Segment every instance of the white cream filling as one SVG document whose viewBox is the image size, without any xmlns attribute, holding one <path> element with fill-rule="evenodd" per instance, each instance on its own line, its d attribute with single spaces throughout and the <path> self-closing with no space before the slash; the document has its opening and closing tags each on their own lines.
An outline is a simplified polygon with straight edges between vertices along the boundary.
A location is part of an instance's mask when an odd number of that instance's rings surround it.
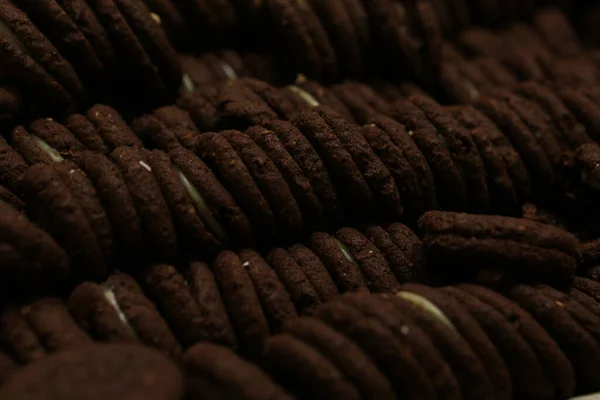
<svg viewBox="0 0 600 400">
<path fill-rule="evenodd" d="M 49 144 L 39 137 L 35 135 L 30 135 L 31 137 L 36 143 L 40 148 L 42 150 L 55 162 L 60 162 L 64 161 L 64 158 L 60 155 L 58 151 L 49 145 Z"/>
<path fill-rule="evenodd" d="M 157 24 L 161 25 L 162 23 L 161 17 L 157 14 L 152 12 L 150 14 L 152 18 Z"/>
<path fill-rule="evenodd" d="M 354 264 L 359 267 L 360 267 L 359 263 L 358 262 L 352 255 L 350 251 L 346 246 L 346 245 L 336 238 L 334 238 L 340 250 L 343 254 L 346 259 Z"/>
<path fill-rule="evenodd" d="M 289 85 L 287 88 L 307 103 L 309 106 L 314 107 L 319 106 L 320 104 L 318 100 L 308 92 L 299 87 L 295 85 Z"/>
<path fill-rule="evenodd" d="M 427 312 L 438 320 L 446 326 L 456 332 L 456 329 L 452 323 L 444 313 L 434 304 L 426 298 L 413 292 L 401 291 L 396 293 L 397 296 L 409 301 Z"/>
<path fill-rule="evenodd" d="M 225 73 L 230 80 L 234 80 L 238 78 L 238 76 L 236 72 L 229 64 L 225 63 L 222 66 L 222 68 Z"/>
<path fill-rule="evenodd" d="M 192 200 L 199 215 L 203 221 L 211 231 L 214 234 L 222 241 L 228 241 L 228 236 L 224 229 L 211 212 L 205 201 L 200 193 L 197 189 L 182 171 L 178 167 L 174 167 L 177 173 L 181 182 L 184 186 L 188 194 Z"/>
<path fill-rule="evenodd" d="M 152 168 L 146 163 L 143 161 L 139 161 L 139 164 L 149 172 L 152 172 Z"/>
<path fill-rule="evenodd" d="M 133 328 L 130 324 L 128 319 L 121 308 L 113 291 L 111 287 L 107 283 L 101 284 L 104 296 L 107 301 L 113 308 L 116 312 L 120 320 L 127 329 L 131 336 L 137 340 L 139 339 Z"/>
<path fill-rule="evenodd" d="M 464 79 L 463 78 L 463 83 L 468 92 L 470 97 L 474 100 L 479 98 L 480 93 L 478 89 L 476 87 L 471 81 Z"/>
<path fill-rule="evenodd" d="M 184 73 L 182 77 L 182 85 L 186 92 L 191 93 L 195 91 L 196 87 L 190 76 L 186 73 Z"/>
<path fill-rule="evenodd" d="M 0 31 L 8 36 L 19 46 L 21 50 L 29 56 L 32 57 L 31 53 L 27 47 L 21 40 L 12 28 L 7 24 L 4 21 L 0 20 Z"/>
</svg>

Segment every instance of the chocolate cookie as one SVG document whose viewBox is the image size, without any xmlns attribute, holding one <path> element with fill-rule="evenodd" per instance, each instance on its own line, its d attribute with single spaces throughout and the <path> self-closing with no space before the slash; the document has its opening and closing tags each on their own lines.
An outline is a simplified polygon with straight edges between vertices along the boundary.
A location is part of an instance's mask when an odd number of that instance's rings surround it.
<svg viewBox="0 0 600 400">
<path fill-rule="evenodd" d="M 20 153 L 29 165 L 38 163 L 51 164 L 65 160 L 56 150 L 45 141 L 37 136 L 31 134 L 22 126 L 17 126 L 11 131 L 10 136 L 11 145 Z"/>
<path fill-rule="evenodd" d="M 189 150 L 181 148 L 171 151 L 169 155 L 175 167 L 179 177 L 193 202 L 198 214 L 204 223 L 217 238 L 223 242 L 233 242 L 245 246 L 252 246 L 256 240 L 253 229 L 248 219 L 233 197 L 219 181 L 215 175 L 203 161 Z"/>
<path fill-rule="evenodd" d="M 480 270 L 482 265 L 488 269 L 523 275 L 556 283 L 563 282 L 570 279 L 575 270 L 575 251 L 576 239 L 570 234 L 552 226 L 517 218 L 494 216 L 483 216 L 445 212 L 432 211 L 425 214 L 419 222 L 430 265 L 459 267 L 460 271 L 454 270 L 454 279 L 461 279 L 457 276 L 468 276 Z"/>
<path fill-rule="evenodd" d="M 323 219 L 316 224 L 320 227 L 339 224 L 342 219 L 342 210 L 339 201 L 339 196 L 336 192 L 331 180 L 329 173 L 324 164 L 324 162 L 306 137 L 296 128 L 292 124 L 282 121 L 269 121 L 263 125 L 275 134 L 285 149 L 296 162 L 310 183 L 319 202 L 323 210 Z"/>
<path fill-rule="evenodd" d="M 5 304 L 0 313 L 0 331 L 2 334 L 0 340 L 3 346 L 16 361 L 21 364 L 28 364 L 39 360 L 46 356 L 46 351 L 36 333 L 26 320 L 20 313 L 20 307 L 16 304 Z"/>
<path fill-rule="evenodd" d="M 103 276 L 107 268 L 106 262 L 93 230 L 82 209 L 76 199 L 51 166 L 43 164 L 36 164 L 28 169 L 23 177 L 22 184 L 25 199 L 29 211 L 53 236 L 69 253 L 74 265 L 74 273 L 77 278 L 98 278 Z"/>
<path fill-rule="evenodd" d="M 465 309 L 478 323 L 501 354 L 510 372 L 514 397 L 541 398 L 552 397 L 553 389 L 551 383 L 545 375 L 542 367 L 532 348 L 521 335 L 518 329 L 505 319 L 503 315 L 492 307 L 466 292 L 455 287 L 444 287 L 442 291 L 460 303 Z"/>
<path fill-rule="evenodd" d="M 110 152 L 108 147 L 104 140 L 97 131 L 96 127 L 85 117 L 80 114 L 71 114 L 64 122 L 64 127 L 66 127 L 72 135 L 76 137 L 78 141 L 91 151 L 97 152 L 106 155 Z"/>
<path fill-rule="evenodd" d="M 418 272 L 419 276 L 421 276 L 421 271 L 426 271 L 427 264 L 423 244 L 417 235 L 407 226 L 401 223 L 393 223 L 384 228 L 389 235 L 392 241 L 404 255 L 412 264 L 414 269 Z"/>
<path fill-rule="evenodd" d="M 231 320 L 239 339 L 242 351 L 250 356 L 257 356 L 261 354 L 265 340 L 270 336 L 269 326 L 252 281 L 239 256 L 232 252 L 226 251 L 219 254 L 213 263 L 212 267 Z"/>
<path fill-rule="evenodd" d="M 269 264 L 258 253 L 253 250 L 242 250 L 239 254 L 240 259 L 253 284 L 272 332 L 280 332 L 282 324 L 291 319 L 297 317 L 297 312 L 294 302 L 296 300 L 293 296 L 302 290 L 294 285 L 289 293 L 286 289 L 286 284 L 289 284 L 288 274 L 283 274 L 283 278 L 278 277 L 278 273 L 282 273 L 286 266 Z"/>
<path fill-rule="evenodd" d="M 321 302 L 326 302 L 340 295 L 337 287 L 328 271 L 317 255 L 308 248 L 300 244 L 297 244 L 287 249 L 288 253 L 293 257 L 311 283 Z"/>
<path fill-rule="evenodd" d="M 0 185 L 0 201 L 4 202 L 15 210 L 19 212 L 23 213 L 25 208 L 25 203 L 16 195 L 6 188 Z"/>
<path fill-rule="evenodd" d="M 71 159 L 77 156 L 81 152 L 86 150 L 86 148 L 67 128 L 60 124 L 49 118 L 33 121 L 29 126 L 29 130 L 31 134 L 36 136 L 44 141 L 61 155 L 64 159 Z"/>
<path fill-rule="evenodd" d="M 235 84 L 243 86 L 259 97 L 274 111 L 278 114 L 279 118 L 286 120 L 293 120 L 297 113 L 297 108 L 295 103 L 290 96 L 286 96 L 285 92 L 280 91 L 267 83 L 253 78 L 242 78 Z"/>
<path fill-rule="evenodd" d="M 278 114 L 258 95 L 254 92 L 242 82 L 237 81 L 230 81 L 221 86 L 218 94 L 216 106 L 219 114 L 219 124 L 222 129 L 235 129 L 244 130 L 253 125 L 261 124 L 262 122 L 279 118 Z"/>
<path fill-rule="evenodd" d="M 316 349 L 291 335 L 281 334 L 268 339 L 265 344 L 263 359 L 267 369 L 279 382 L 291 392 L 300 397 L 310 397 L 360 399 L 361 397 L 357 389 L 343 374 L 337 367 Z"/>
<path fill-rule="evenodd" d="M 250 400 L 258 400 L 268 398 L 282 400 L 291 400 L 291 396 L 280 387 L 264 372 L 256 366 L 244 360 L 231 351 L 225 348 L 206 343 L 194 345 L 183 354 L 182 362 L 190 384 L 190 391 L 192 395 L 197 394 L 205 393 L 207 382 L 214 384 L 222 398 L 238 397 Z"/>
<path fill-rule="evenodd" d="M 381 226 L 370 226 L 364 230 L 364 236 L 370 240 L 377 248 L 385 258 L 391 270 L 394 274 L 398 282 L 402 283 L 416 280 L 419 273 L 411 262 L 406 256 L 402 250 L 395 245 L 390 236 Z"/>
<path fill-rule="evenodd" d="M 277 231 L 275 218 L 269 205 L 245 163 L 223 134 L 205 133 L 198 139 L 195 151 L 208 166 L 214 170 L 219 179 L 231 193 L 242 209 L 248 215 L 249 219 L 264 243 L 268 243 L 273 241 Z"/>
<path fill-rule="evenodd" d="M 553 300 L 535 288 L 523 285 L 518 285 L 510 289 L 509 296 L 531 313 L 556 341 L 570 361 L 573 367 L 579 391 L 593 391 L 597 390 L 599 380 L 596 371 L 588 366 L 596 364 L 600 355 L 598 343 L 590 333 L 586 331 L 578 321 L 571 316 L 560 303 Z"/>
<path fill-rule="evenodd" d="M 396 397 L 388 380 L 364 352 L 361 348 L 341 334 L 324 323 L 313 317 L 303 317 L 289 321 L 284 325 L 283 332 L 300 340 L 314 348 L 336 366 L 356 387 L 364 398 L 392 399 Z"/>
<path fill-rule="evenodd" d="M 364 220 L 371 220 L 377 209 L 373 194 L 349 151 L 345 148 L 344 143 L 319 113 L 312 111 L 304 111 L 295 122 L 299 130 L 306 136 L 322 159 L 330 174 L 337 190 L 345 201 L 344 203 L 349 212 L 356 218 Z"/>
<path fill-rule="evenodd" d="M 155 306 L 143 293 L 140 287 L 133 278 L 123 273 L 117 272 L 109 276 L 106 281 L 100 284 L 85 282 L 76 287 L 70 295 L 68 301 L 69 312 L 80 327 L 91 335 L 94 339 L 109 342 L 139 342 L 156 349 L 168 356 L 173 358 L 181 355 L 181 348 L 167 324 L 157 310 Z"/>
<path fill-rule="evenodd" d="M 157 149 L 168 152 L 182 146 L 181 145 L 174 133 L 169 129 L 157 118 L 151 114 L 146 114 L 132 121 L 131 126 L 133 130 L 146 144 L 150 148 Z"/>
<path fill-rule="evenodd" d="M 117 344 L 90 344 L 76 349 L 59 353 L 27 367 L 12 375 L 5 383 L 0 391 L 0 398 L 44 399 L 49 397 L 68 399 L 84 398 L 99 399 L 115 397 L 144 398 L 151 398 L 159 400 L 178 400 L 183 396 L 184 388 L 183 378 L 176 365 L 159 353 L 137 345 Z M 148 380 L 149 375 L 152 379 Z"/>
<path fill-rule="evenodd" d="M 433 304 L 445 316 L 452 326 L 467 342 L 484 366 L 491 385 L 495 395 L 493 397 L 498 400 L 502 399 L 506 400 L 512 398 L 512 388 L 511 375 L 509 370 L 499 351 L 476 320 L 455 299 L 439 290 L 418 284 L 406 284 L 401 287 L 399 294 L 407 292 L 420 296 Z"/>
<path fill-rule="evenodd" d="M 574 114 L 578 121 L 582 123 L 586 128 L 588 133 L 592 138 L 597 139 L 600 135 L 600 117 L 599 106 L 579 91 L 569 88 L 563 88 L 557 92 L 563 101 L 571 112 Z"/>
<path fill-rule="evenodd" d="M 139 148 L 143 147 L 141 140 L 135 134 L 117 111 L 109 106 L 98 104 L 90 108 L 86 113 L 86 117 L 93 123 L 96 128 L 98 133 L 109 148 L 113 150 L 118 147 L 134 147 Z"/>
<path fill-rule="evenodd" d="M 411 346 L 399 339 L 394 332 L 377 319 L 366 314 L 352 306 L 338 301 L 334 301 L 320 307 L 315 311 L 314 316 L 327 324 L 357 344 L 377 365 L 390 381 L 396 394 L 408 398 L 432 399 L 436 397 L 431 381 L 411 352 Z M 401 385 L 407 381 L 411 381 L 412 385 Z"/>
<path fill-rule="evenodd" d="M 9 249 L 17 257 L 21 258 L 21 262 L 13 263 L 8 255 L 0 262 L 2 276 L 6 286 L 5 290 L 12 290 L 18 288 L 17 292 L 43 292 L 49 289 L 55 289 L 57 285 L 64 283 L 70 277 L 70 262 L 69 257 L 63 249 L 57 244 L 53 238 L 44 231 L 32 224 L 27 218 L 4 201 L 0 201 L 0 212 L 3 216 L 0 223 L 1 229 L 0 239 L 3 249 Z"/>
<path fill-rule="evenodd" d="M 394 118 L 406 126 L 410 136 L 415 142 L 425 157 L 430 167 L 434 177 L 438 201 L 442 202 L 441 206 L 448 209 L 457 210 L 464 210 L 467 206 L 467 196 L 465 184 L 456 165 L 451 156 L 446 139 L 442 135 L 437 133 L 435 128 L 421 109 L 408 100 L 395 102 L 391 111 Z"/>
<path fill-rule="evenodd" d="M 181 145 L 188 149 L 193 149 L 197 138 L 200 134 L 200 132 L 189 115 L 189 113 L 182 109 L 175 106 L 166 106 L 154 110 L 153 114 L 174 134 Z"/>
<path fill-rule="evenodd" d="M 178 241 L 170 212 L 162 193 L 159 185 L 154 177 L 152 169 L 148 164 L 148 151 L 126 147 L 118 147 L 111 154 L 112 159 L 120 169 L 123 179 L 126 184 L 143 226 L 145 235 L 155 254 L 160 259 L 168 262 L 176 259 L 178 252 Z"/>
<path fill-rule="evenodd" d="M 586 294 L 591 297 L 598 302 L 600 302 L 600 283 L 590 279 L 582 277 L 577 277 L 577 276 L 573 278 L 572 287 Z"/>
<path fill-rule="evenodd" d="M 358 231 L 351 228 L 343 228 L 337 231 L 335 235 L 338 241 L 342 243 L 349 252 L 353 260 L 355 260 L 364 276 L 368 287 L 371 292 L 376 293 L 394 292 L 399 288 L 399 284 L 396 278 L 385 259 L 376 246 L 372 244 L 369 240 Z"/>
<path fill-rule="evenodd" d="M 373 151 L 358 129 L 355 127 L 340 114 L 326 107 L 318 107 L 314 110 L 326 123 L 332 130 L 349 153 L 359 169 L 364 179 L 371 190 L 373 196 L 378 203 L 381 215 L 387 218 L 398 218 L 402 215 L 403 209 L 397 185 L 389 171 L 385 165 Z"/>
<path fill-rule="evenodd" d="M 173 217 L 173 221 L 182 241 L 186 243 L 188 248 L 195 253 L 203 254 L 216 254 L 224 245 L 221 238 L 213 234 L 203 221 L 186 187 L 177 171 L 173 165 L 168 155 L 163 152 L 158 150 L 154 150 L 148 154 L 147 160 L 153 174 L 161 189 L 163 195 Z"/>
<path fill-rule="evenodd" d="M 361 124 L 367 123 L 373 116 L 380 114 L 385 115 L 389 115 L 389 106 L 387 102 L 379 96 L 370 88 L 364 84 L 352 81 L 345 82 L 331 86 L 331 90 L 346 106 L 350 111 L 357 122 Z"/>
<path fill-rule="evenodd" d="M 303 228 L 300 211 L 289 187 L 277 168 L 275 164 L 249 136 L 237 131 L 224 131 L 219 134 L 224 136 L 243 162 L 250 173 L 260 191 L 265 198 L 278 226 L 278 234 L 283 240 L 291 242 L 297 241 L 302 234 Z"/>
<path fill-rule="evenodd" d="M 311 247 L 314 252 L 321 260 L 341 293 L 350 292 L 368 292 L 366 281 L 356 261 L 344 245 L 333 237 L 323 232 L 318 232 L 310 235 L 310 241 Z"/>
<path fill-rule="evenodd" d="M 350 121 L 354 122 L 352 114 L 340 99 L 337 98 L 333 92 L 316 81 L 308 79 L 305 75 L 299 74 L 296 78 L 294 85 L 288 86 L 289 89 L 298 96 L 311 107 L 322 105 L 326 106 L 340 113 Z"/>
</svg>

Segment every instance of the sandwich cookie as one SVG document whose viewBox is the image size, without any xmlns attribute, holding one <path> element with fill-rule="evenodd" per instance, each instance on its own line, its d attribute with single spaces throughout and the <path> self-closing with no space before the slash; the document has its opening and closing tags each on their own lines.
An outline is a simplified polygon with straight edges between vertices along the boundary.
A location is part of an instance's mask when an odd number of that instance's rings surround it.
<svg viewBox="0 0 600 400">
<path fill-rule="evenodd" d="M 156 349 L 171 358 L 175 358 L 181 356 L 181 348 L 167 324 L 154 305 L 144 294 L 135 280 L 129 275 L 119 272 L 115 272 L 109 276 L 105 282 L 98 284 L 90 282 L 85 282 L 76 287 L 70 295 L 67 303 L 70 314 L 80 327 L 96 340 L 108 342 L 140 343 Z"/>
<path fill-rule="evenodd" d="M 84 116 L 80 114 L 70 114 L 63 123 L 65 128 L 82 144 L 89 150 L 95 152 L 105 155 L 108 155 L 110 151 L 104 140 L 97 131 L 96 127 Z"/>
<path fill-rule="evenodd" d="M 287 249 L 288 253 L 293 257 L 311 283 L 321 302 L 324 303 L 336 297 L 340 294 L 338 289 L 332 277 L 323 263 L 315 253 L 305 246 L 300 244 L 297 244 Z"/>
</svg>

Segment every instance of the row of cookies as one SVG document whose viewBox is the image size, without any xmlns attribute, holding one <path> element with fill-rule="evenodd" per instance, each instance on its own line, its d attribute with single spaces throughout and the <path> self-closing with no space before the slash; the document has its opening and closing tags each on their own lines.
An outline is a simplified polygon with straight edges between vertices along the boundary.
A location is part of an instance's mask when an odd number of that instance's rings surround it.
<svg viewBox="0 0 600 400">
<path fill-rule="evenodd" d="M 109 393 L 120 396 L 134 394 L 169 400 L 207 396 L 235 396 L 242 399 L 286 398 L 413 399 L 490 399 L 507 400 L 515 398 L 540 399 L 565 399 L 600 389 L 600 377 L 596 366 L 600 361 L 599 329 L 599 304 L 581 290 L 573 289 L 565 293 L 544 285 L 514 285 L 497 292 L 481 286 L 465 284 L 435 288 L 409 283 L 390 294 L 345 294 L 318 306 L 311 315 L 291 318 L 284 323 L 279 334 L 266 338 L 260 351 L 251 362 L 241 360 L 227 348 L 208 343 L 195 344 L 177 357 L 180 371 L 163 354 L 130 344 L 91 344 L 55 312 L 52 324 L 35 318 L 31 309 L 27 316 L 46 328 L 46 340 L 62 350 L 23 367 L 16 367 L 8 355 L 4 354 L 2 366 L 4 383 L 0 388 L 0 398 L 39 399 L 37 393 L 57 395 L 65 392 L 67 385 L 71 394 L 90 396 Z M 157 374 L 155 379 L 141 379 L 152 375 Z M 105 372 L 110 364 L 111 374 Z"/>
</svg>

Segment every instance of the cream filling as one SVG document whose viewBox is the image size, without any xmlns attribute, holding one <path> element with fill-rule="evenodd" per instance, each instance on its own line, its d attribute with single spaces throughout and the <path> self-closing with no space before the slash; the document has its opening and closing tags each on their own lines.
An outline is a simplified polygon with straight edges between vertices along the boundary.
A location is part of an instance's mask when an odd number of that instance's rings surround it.
<svg viewBox="0 0 600 400">
<path fill-rule="evenodd" d="M 27 47 L 21 40 L 13 29 L 7 24 L 4 21 L 0 20 L 0 31 L 8 36 L 18 45 L 21 50 L 29 56 L 33 58 L 32 54 L 31 53 Z"/>
<path fill-rule="evenodd" d="M 474 100 L 479 98 L 480 94 L 479 90 L 476 87 L 470 80 L 464 79 L 463 78 L 463 83 L 468 92 L 470 97 Z"/>
<path fill-rule="evenodd" d="M 234 80 L 238 78 L 238 76 L 234 69 L 228 64 L 226 63 L 225 62 L 222 66 L 222 68 L 225 73 L 230 80 Z"/>
<path fill-rule="evenodd" d="M 196 90 L 196 86 L 189 75 L 185 72 L 182 77 L 182 85 L 186 92 L 191 93 L 195 91 Z"/>
<path fill-rule="evenodd" d="M 444 313 L 434 304 L 426 298 L 420 295 L 410 292 L 405 291 L 401 291 L 396 293 L 397 296 L 402 298 L 414 304 L 427 312 L 435 318 L 446 326 L 456 332 L 456 329 L 452 323 Z"/>
<path fill-rule="evenodd" d="M 313 95 L 296 85 L 289 85 L 287 88 L 295 94 L 300 98 L 306 102 L 309 106 L 314 107 L 318 106 L 321 104 L 319 102 Z"/>
<path fill-rule="evenodd" d="M 346 259 L 356 265 L 356 266 L 360 268 L 360 266 L 358 262 L 352 255 L 350 251 L 347 247 L 346 245 L 336 238 L 334 238 L 334 239 L 340 250 Z"/>
<path fill-rule="evenodd" d="M 149 172 L 152 172 L 152 168 L 146 163 L 143 161 L 139 161 L 139 164 Z"/>
<path fill-rule="evenodd" d="M 117 314 L 120 320 L 127 329 L 128 333 L 135 339 L 138 340 L 138 337 L 125 314 L 118 303 L 117 299 L 111 287 L 106 283 L 101 285 L 104 297 L 107 301 L 113 308 Z"/>
<path fill-rule="evenodd" d="M 41 150 L 45 152 L 54 162 L 60 162 L 64 161 L 64 158 L 60 155 L 58 151 L 49 145 L 49 144 L 39 137 L 35 135 L 30 135 L 33 140 L 34 140 Z"/>
<path fill-rule="evenodd" d="M 161 17 L 157 14 L 152 12 L 150 14 L 152 18 L 157 24 L 161 25 L 162 23 Z"/>
<path fill-rule="evenodd" d="M 211 212 L 205 201 L 199 191 L 179 168 L 175 166 L 175 168 L 180 180 L 193 202 L 198 214 L 211 231 L 214 234 L 222 241 L 228 241 L 228 236 L 224 229 Z"/>
</svg>

